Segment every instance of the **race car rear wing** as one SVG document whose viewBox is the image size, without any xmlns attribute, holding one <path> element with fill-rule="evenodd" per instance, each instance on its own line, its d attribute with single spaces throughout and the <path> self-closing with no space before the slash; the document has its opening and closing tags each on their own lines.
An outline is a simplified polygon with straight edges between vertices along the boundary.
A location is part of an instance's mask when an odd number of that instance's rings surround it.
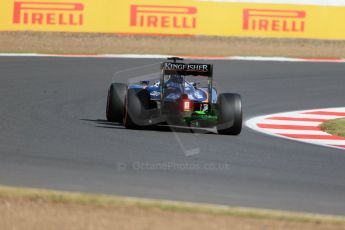
<svg viewBox="0 0 345 230">
<path fill-rule="evenodd" d="M 213 69 L 213 65 L 211 64 L 190 64 L 184 63 L 168 62 L 165 62 L 161 63 L 161 70 L 163 75 L 169 75 L 173 74 L 182 75 L 203 76 L 208 77 L 212 77 Z"/>
</svg>

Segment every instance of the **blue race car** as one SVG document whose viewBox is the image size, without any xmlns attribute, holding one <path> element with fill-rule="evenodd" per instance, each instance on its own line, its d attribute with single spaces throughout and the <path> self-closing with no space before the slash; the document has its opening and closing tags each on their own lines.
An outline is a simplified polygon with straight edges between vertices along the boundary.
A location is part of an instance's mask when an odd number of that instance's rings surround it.
<svg viewBox="0 0 345 230">
<path fill-rule="evenodd" d="M 229 93 L 217 94 L 217 90 L 213 86 L 213 66 L 210 64 L 189 64 L 178 62 L 184 59 L 173 57 L 167 59 L 170 61 L 161 63 L 161 73 L 160 80 L 151 85 L 149 81 L 142 81 L 138 84 L 133 84 L 113 83 L 110 87 L 108 92 L 107 107 L 106 112 L 107 120 L 111 122 L 120 122 L 127 128 L 134 129 L 143 128 L 154 125 L 162 124 L 183 125 L 189 127 L 202 127 L 200 128 L 216 127 L 219 134 L 225 134 L 236 135 L 240 134 L 242 127 L 242 105 L 240 95 Z M 188 80 L 191 77 L 201 77 L 207 80 L 207 85 L 202 87 L 200 83 L 192 82 Z"/>
</svg>

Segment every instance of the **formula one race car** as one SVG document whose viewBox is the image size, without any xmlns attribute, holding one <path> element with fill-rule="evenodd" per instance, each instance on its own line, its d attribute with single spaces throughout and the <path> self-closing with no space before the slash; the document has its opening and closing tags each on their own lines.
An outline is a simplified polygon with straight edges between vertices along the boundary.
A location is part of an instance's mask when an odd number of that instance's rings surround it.
<svg viewBox="0 0 345 230">
<path fill-rule="evenodd" d="M 106 114 L 108 122 L 118 122 L 123 124 L 126 128 L 133 129 L 141 129 L 149 126 L 162 124 L 179 125 L 190 127 L 208 128 L 216 127 L 219 134 L 237 135 L 240 134 L 242 127 L 242 107 L 240 95 L 231 93 L 223 93 L 218 95 L 216 90 L 213 86 L 213 65 L 209 64 L 188 64 L 176 61 L 182 61 L 183 58 L 173 57 L 168 59 L 168 62 L 161 63 L 160 68 L 160 79 L 153 84 L 148 81 L 142 81 L 138 84 L 132 84 L 114 83 L 109 87 L 107 102 Z M 204 86 L 188 79 L 198 76 L 207 82 Z"/>
</svg>

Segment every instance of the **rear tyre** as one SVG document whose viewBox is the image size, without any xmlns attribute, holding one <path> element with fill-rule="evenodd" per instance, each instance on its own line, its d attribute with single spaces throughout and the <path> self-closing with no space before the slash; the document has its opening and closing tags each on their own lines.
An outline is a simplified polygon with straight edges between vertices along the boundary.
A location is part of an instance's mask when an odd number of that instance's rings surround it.
<svg viewBox="0 0 345 230">
<path fill-rule="evenodd" d="M 138 92 L 133 89 L 129 89 L 127 93 L 127 96 L 125 102 L 125 114 L 123 120 L 124 126 L 128 129 L 140 129 L 147 125 L 147 120 L 145 117 L 145 110 L 151 109 L 150 108 L 150 95 L 148 91 L 144 89 Z"/>
<path fill-rule="evenodd" d="M 218 99 L 219 111 L 219 119 L 217 127 L 217 130 L 219 134 L 228 135 L 238 135 L 241 133 L 242 127 L 242 104 L 240 95 L 236 94 L 228 93 L 223 93 L 225 94 L 220 94 Z"/>
<path fill-rule="evenodd" d="M 122 122 L 123 120 L 124 110 L 124 106 L 125 98 L 127 90 L 127 85 L 122 83 L 114 83 L 109 87 L 107 101 L 106 113 L 106 117 L 109 122 Z"/>
</svg>

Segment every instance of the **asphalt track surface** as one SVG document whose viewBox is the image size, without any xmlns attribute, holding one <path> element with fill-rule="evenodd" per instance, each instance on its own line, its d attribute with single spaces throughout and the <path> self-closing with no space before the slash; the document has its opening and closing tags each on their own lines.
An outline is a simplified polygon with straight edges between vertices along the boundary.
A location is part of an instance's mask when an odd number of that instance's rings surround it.
<svg viewBox="0 0 345 230">
<path fill-rule="evenodd" d="M 106 93 L 114 72 L 136 65 L 156 63 L 154 59 L 117 59 L 0 57 L 0 64 L 0 185 L 23 186 L 87 192 L 209 203 L 343 215 L 345 214 L 345 151 L 301 143 L 260 134 L 245 127 L 242 134 L 238 137 L 209 134 L 174 133 L 164 128 L 145 131 L 127 130 L 116 124 L 105 122 Z M 215 80 L 223 91 L 240 93 L 243 98 L 245 119 L 260 115 L 285 111 L 343 106 L 345 101 L 345 65 L 337 63 L 303 63 L 236 61 L 209 61 L 215 64 Z M 200 153 L 192 156 L 186 156 L 184 149 L 200 148 Z"/>
</svg>

